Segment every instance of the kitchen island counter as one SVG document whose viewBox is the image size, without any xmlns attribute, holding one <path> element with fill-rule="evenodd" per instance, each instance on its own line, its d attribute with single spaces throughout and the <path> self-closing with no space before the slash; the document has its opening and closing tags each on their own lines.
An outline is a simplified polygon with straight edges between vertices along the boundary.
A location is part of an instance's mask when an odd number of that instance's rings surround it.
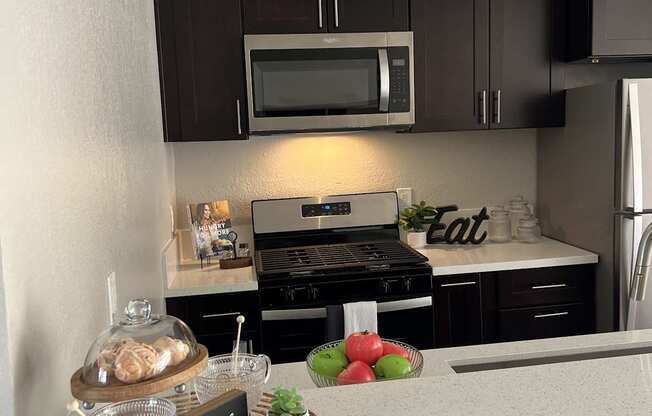
<svg viewBox="0 0 652 416">
<path fill-rule="evenodd" d="M 418 379 L 321 389 L 316 389 L 309 377 L 304 363 L 274 365 L 269 386 L 297 386 L 305 398 L 307 405 L 320 416 L 335 415 L 389 415 L 476 414 L 480 415 L 565 414 L 573 415 L 588 414 L 649 414 L 652 407 L 652 355 L 641 354 L 641 349 L 652 349 L 652 330 L 611 333 L 423 351 L 425 363 L 422 377 Z M 565 362 L 460 374 L 452 370 L 455 366 L 516 360 L 537 359 L 636 348 L 636 355 Z"/>
</svg>

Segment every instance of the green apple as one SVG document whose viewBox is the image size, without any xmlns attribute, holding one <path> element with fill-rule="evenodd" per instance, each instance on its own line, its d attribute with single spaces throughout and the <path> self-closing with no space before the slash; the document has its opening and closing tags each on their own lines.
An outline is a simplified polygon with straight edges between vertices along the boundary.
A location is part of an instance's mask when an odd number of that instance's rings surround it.
<svg viewBox="0 0 652 416">
<path fill-rule="evenodd" d="M 321 375 L 331 377 L 336 377 L 348 366 L 348 360 L 343 352 L 336 348 L 328 348 L 317 353 L 312 362 L 312 367 L 314 371 Z"/>
<path fill-rule="evenodd" d="M 344 354 L 346 354 L 346 344 L 344 340 L 337 344 L 337 345 L 335 348 L 340 351 Z"/>
<path fill-rule="evenodd" d="M 378 360 L 374 368 L 374 371 L 377 377 L 389 379 L 400 378 L 404 377 L 413 370 L 409 360 L 397 354 L 390 354 L 382 357 Z"/>
</svg>

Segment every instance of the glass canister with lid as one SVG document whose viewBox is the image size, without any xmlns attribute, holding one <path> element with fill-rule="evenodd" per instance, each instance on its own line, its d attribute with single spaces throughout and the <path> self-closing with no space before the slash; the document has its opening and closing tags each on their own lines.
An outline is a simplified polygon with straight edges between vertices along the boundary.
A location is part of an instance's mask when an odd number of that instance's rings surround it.
<svg viewBox="0 0 652 416">
<path fill-rule="evenodd" d="M 519 224 L 517 228 L 517 239 L 522 242 L 529 243 L 535 243 L 541 241 L 541 230 L 539 224 L 538 219 L 532 215 L 526 215 L 519 220 Z"/>
<path fill-rule="evenodd" d="M 525 216 L 531 214 L 530 210 L 528 206 L 528 201 L 523 198 L 520 194 L 510 201 L 508 208 L 511 226 L 511 232 L 513 237 L 517 237 L 517 228 L 518 228 L 520 219 Z"/>
<path fill-rule="evenodd" d="M 512 234 L 510 220 L 510 214 L 502 206 L 498 206 L 491 211 L 488 223 L 488 237 L 490 241 L 501 243 L 508 242 L 512 239 Z"/>
</svg>

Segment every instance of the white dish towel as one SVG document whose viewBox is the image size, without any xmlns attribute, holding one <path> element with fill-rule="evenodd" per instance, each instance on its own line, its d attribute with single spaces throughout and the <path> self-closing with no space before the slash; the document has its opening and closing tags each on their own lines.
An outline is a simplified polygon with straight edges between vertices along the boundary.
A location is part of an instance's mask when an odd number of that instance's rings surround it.
<svg viewBox="0 0 652 416">
<path fill-rule="evenodd" d="M 377 316 L 377 303 L 373 300 L 368 302 L 359 302 L 343 304 L 344 325 L 344 334 L 346 338 L 353 333 L 357 332 L 368 331 L 378 333 Z"/>
</svg>

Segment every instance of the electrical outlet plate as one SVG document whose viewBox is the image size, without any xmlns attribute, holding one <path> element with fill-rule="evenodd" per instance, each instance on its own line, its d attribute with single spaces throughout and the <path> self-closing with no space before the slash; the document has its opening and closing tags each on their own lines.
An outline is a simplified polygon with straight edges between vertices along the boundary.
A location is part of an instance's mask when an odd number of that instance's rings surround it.
<svg viewBox="0 0 652 416">
<path fill-rule="evenodd" d="M 412 205 L 412 188 L 397 188 L 396 191 L 398 196 L 399 204 L 399 209 L 402 210 Z"/>
</svg>

